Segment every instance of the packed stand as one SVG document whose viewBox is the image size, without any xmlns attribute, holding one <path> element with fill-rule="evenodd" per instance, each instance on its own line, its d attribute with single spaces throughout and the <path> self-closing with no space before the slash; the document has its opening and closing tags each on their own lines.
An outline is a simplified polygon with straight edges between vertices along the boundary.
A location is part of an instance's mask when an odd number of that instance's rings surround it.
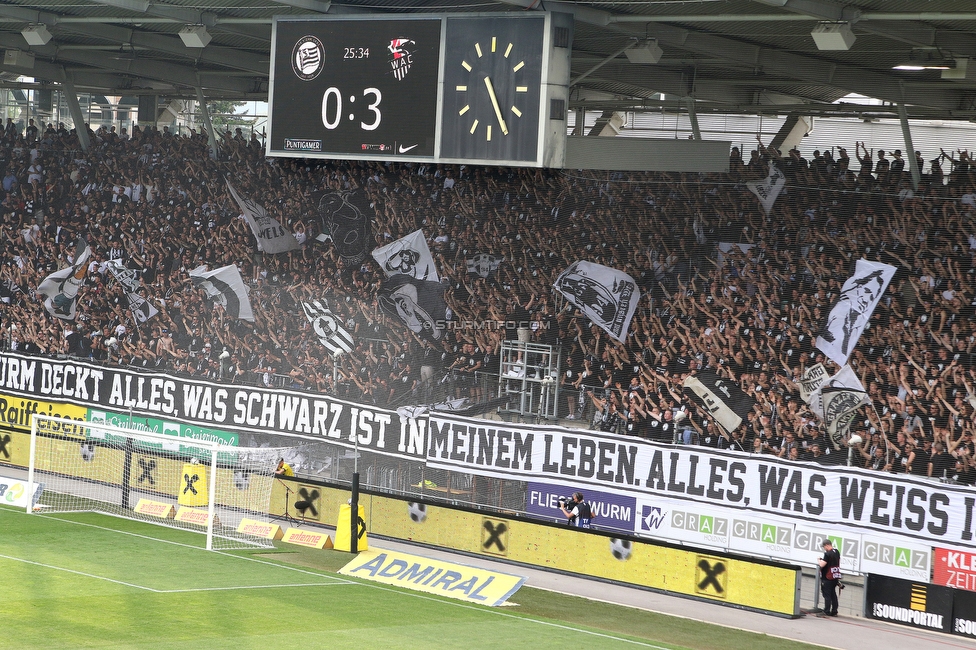
<svg viewBox="0 0 976 650">
<path fill-rule="evenodd" d="M 254 382 L 333 394 L 380 405 L 409 404 L 423 383 L 448 375 L 498 374 L 498 345 L 513 329 L 450 328 L 437 344 L 421 338 L 379 309 L 376 298 L 385 276 L 372 259 L 347 265 L 327 241 L 315 199 L 324 191 L 359 188 L 369 198 L 376 247 L 422 228 L 439 267 L 448 306 L 456 321 L 531 321 L 530 341 L 562 346 L 561 415 L 604 430 L 671 443 L 694 444 L 831 464 L 854 463 L 880 471 L 908 473 L 973 485 L 976 481 L 974 430 L 976 229 L 976 178 L 967 152 L 943 153 L 928 163 L 916 190 L 900 152 L 875 154 L 856 143 L 854 160 L 845 151 L 781 154 L 759 145 L 746 162 L 734 148 L 728 174 L 593 173 L 461 166 L 269 159 L 255 136 L 223 134 L 219 159 L 211 159 L 205 134 L 176 135 L 151 129 L 89 131 L 91 150 L 83 154 L 73 131 L 51 125 L 20 130 L 9 119 L 0 146 L 4 256 L 0 287 L 6 343 L 17 352 L 69 355 L 215 380 Z M 852 430 L 864 439 L 852 452 L 832 447 L 795 386 L 806 367 L 826 360 L 812 343 L 857 257 L 895 264 L 899 270 L 849 361 L 872 398 Z M 640 283 L 643 296 L 624 343 L 616 342 L 552 291 L 555 276 L 580 258 L 625 271 Z M 683 377 L 705 367 L 733 380 L 758 401 L 746 423 L 728 435 L 681 394 Z M 94 252 L 74 323 L 51 318 L 33 293 L 42 279 L 70 262 L 79 235 Z M 187 272 L 203 263 L 213 268 L 235 263 L 250 286 L 255 323 L 230 318 L 191 284 Z M 296 235 L 302 249 L 272 256 L 260 253 L 224 182 L 225 176 Z M 356 340 L 353 352 L 330 359 L 303 315 L 301 301 L 324 300 Z M 137 326 L 104 263 L 115 259 L 140 272 L 147 297 L 160 315 Z M 744 183 L 765 179 L 774 159 L 788 181 L 768 216 Z M 487 277 L 468 272 L 467 260 L 479 252 L 505 258 Z"/>
</svg>

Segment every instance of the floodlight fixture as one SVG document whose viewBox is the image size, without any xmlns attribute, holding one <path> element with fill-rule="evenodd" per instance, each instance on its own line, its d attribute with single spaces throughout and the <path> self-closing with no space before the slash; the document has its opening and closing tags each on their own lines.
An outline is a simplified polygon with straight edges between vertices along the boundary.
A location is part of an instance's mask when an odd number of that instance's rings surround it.
<svg viewBox="0 0 976 650">
<path fill-rule="evenodd" d="M 20 32 L 28 44 L 34 46 L 41 46 L 45 45 L 51 40 L 52 36 L 45 25 L 41 24 L 30 24 Z"/>
<path fill-rule="evenodd" d="M 849 50 L 854 43 L 856 38 L 852 31 L 849 23 L 845 22 L 837 23 L 823 22 L 817 24 L 811 33 L 811 35 L 818 49 L 822 51 L 844 51 Z"/>
<path fill-rule="evenodd" d="M 655 39 L 648 39 L 638 43 L 624 52 L 630 62 L 636 64 L 656 64 L 661 59 L 663 52 Z"/>
<path fill-rule="evenodd" d="M 205 25 L 187 25 L 180 30 L 179 35 L 186 47 L 191 48 L 203 48 L 211 41 L 212 37 L 207 31 Z"/>
</svg>

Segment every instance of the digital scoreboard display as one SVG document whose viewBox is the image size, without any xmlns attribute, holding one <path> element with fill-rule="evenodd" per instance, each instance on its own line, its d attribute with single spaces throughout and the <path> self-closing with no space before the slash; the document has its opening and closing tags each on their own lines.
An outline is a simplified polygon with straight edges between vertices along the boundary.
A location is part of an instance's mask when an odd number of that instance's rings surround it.
<svg viewBox="0 0 976 650">
<path fill-rule="evenodd" d="M 564 159 L 573 16 L 561 12 L 533 12 L 344 15 L 314 17 L 276 17 L 273 25 L 270 75 L 268 156 L 340 159 L 387 160 L 559 167 Z"/>
<path fill-rule="evenodd" d="M 276 155 L 311 157 L 333 154 L 338 157 L 390 159 L 395 158 L 416 159 L 433 158 L 435 151 L 436 110 L 442 21 L 438 18 L 413 19 L 401 17 L 383 20 L 276 21 L 272 53 L 269 154 Z"/>
</svg>

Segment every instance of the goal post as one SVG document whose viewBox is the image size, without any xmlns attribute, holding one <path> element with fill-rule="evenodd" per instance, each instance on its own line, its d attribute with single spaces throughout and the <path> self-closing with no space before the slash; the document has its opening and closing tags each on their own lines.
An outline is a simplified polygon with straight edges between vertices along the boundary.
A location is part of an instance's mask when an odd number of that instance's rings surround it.
<svg viewBox="0 0 976 650">
<path fill-rule="evenodd" d="M 278 459 L 285 449 L 228 446 L 205 440 L 36 414 L 32 417 L 28 477 L 29 489 L 41 486 L 40 496 L 36 503 L 28 505 L 27 510 L 54 513 L 90 511 L 206 534 L 206 548 L 223 550 L 273 546 L 273 540 L 252 534 L 241 523 L 245 518 L 268 522 L 271 493 Z"/>
</svg>

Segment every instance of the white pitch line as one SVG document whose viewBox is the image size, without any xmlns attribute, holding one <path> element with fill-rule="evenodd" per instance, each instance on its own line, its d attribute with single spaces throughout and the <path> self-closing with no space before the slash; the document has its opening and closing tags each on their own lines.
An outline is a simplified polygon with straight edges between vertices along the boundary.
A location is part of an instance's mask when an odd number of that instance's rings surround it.
<svg viewBox="0 0 976 650">
<path fill-rule="evenodd" d="M 118 534 L 122 534 L 157 542 L 210 553 L 214 553 L 235 559 L 263 564 L 277 568 L 318 577 L 325 577 L 341 584 L 356 584 L 351 581 L 333 576 L 326 573 L 321 573 L 288 565 L 280 564 L 246 556 L 236 555 L 230 552 L 217 550 L 208 552 L 204 547 L 154 537 L 141 534 L 93 524 L 66 519 L 52 515 L 38 514 L 32 515 L 75 525 L 84 526 Z M 261 549 L 265 552 L 281 552 L 273 547 Z"/>
<path fill-rule="evenodd" d="M 617 641 L 655 650 L 672 650 L 667 647 L 598 632 L 581 629 L 567 625 L 514 615 L 488 608 L 440 599 L 432 596 L 389 588 L 365 581 L 346 580 L 339 578 L 336 584 L 352 584 L 430 601 L 442 604 L 485 613 L 564 630 L 584 635 Z M 56 520 L 134 536 L 199 550 L 206 550 L 199 547 L 146 536 L 81 522 L 77 522 L 48 515 L 39 515 Z M 223 551 L 215 551 L 220 554 L 240 559 L 256 562 L 320 577 L 332 577 L 325 574 L 320 574 L 306 570 L 248 557 L 234 555 Z M 169 593 L 135 585 L 138 588 L 160 593 Z M 95 576 L 91 577 L 117 582 L 109 579 Z M 330 586 L 324 584 L 315 586 Z"/>
<path fill-rule="evenodd" d="M 155 593 L 164 593 L 159 590 L 135 584 L 117 580 L 106 577 L 70 569 L 19 558 L 4 555 L 0 555 L 0 558 L 6 559 L 11 561 L 20 562 L 53 570 L 65 572 L 93 579 L 106 581 L 112 583 L 147 591 Z"/>
<path fill-rule="evenodd" d="M 673 647 L 661 646 L 646 642 L 594 631 L 584 630 L 573 626 L 505 613 L 490 607 L 472 605 L 462 602 L 440 599 L 435 597 L 408 591 L 406 587 L 401 591 L 365 581 L 353 583 L 364 587 L 371 588 L 439 603 L 450 606 L 482 612 L 491 615 L 514 619 L 519 621 L 541 625 L 576 633 L 630 644 L 655 650 L 673 650 Z"/>
<path fill-rule="evenodd" d="M 335 586 L 342 586 L 347 583 L 332 582 L 334 583 L 298 583 L 290 584 L 268 585 L 235 586 L 227 587 L 209 587 L 184 589 L 162 590 L 159 592 L 168 594 L 175 593 L 206 592 L 213 591 L 227 591 L 257 589 L 270 589 L 283 588 L 306 587 Z M 351 582 L 347 584 L 356 584 Z"/>
</svg>

